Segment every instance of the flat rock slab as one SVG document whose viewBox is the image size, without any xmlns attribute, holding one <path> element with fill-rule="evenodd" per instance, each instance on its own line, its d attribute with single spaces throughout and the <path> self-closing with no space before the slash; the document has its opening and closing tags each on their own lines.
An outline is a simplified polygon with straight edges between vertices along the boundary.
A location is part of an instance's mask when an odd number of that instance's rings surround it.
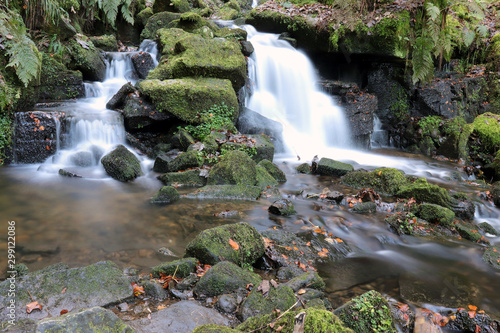
<svg viewBox="0 0 500 333">
<path fill-rule="evenodd" d="M 214 324 L 228 326 L 230 325 L 230 321 L 216 310 L 204 307 L 195 301 L 182 301 L 172 305 L 165 309 L 160 310 L 151 314 L 151 319 L 140 319 L 127 323 L 139 333 L 161 333 L 165 332 L 174 333 L 188 333 L 192 331 L 198 326 L 206 324 Z"/>
<path fill-rule="evenodd" d="M 127 278 L 113 262 L 105 261 L 79 268 L 70 268 L 65 264 L 56 264 L 18 278 L 15 285 L 16 293 L 15 303 L 16 319 L 24 319 L 39 320 L 51 316 L 55 317 L 60 315 L 61 310 L 66 310 L 70 312 L 75 309 L 95 307 L 115 303 L 132 296 L 133 290 Z M 0 318 L 2 322 L 7 320 L 9 311 L 7 307 L 11 302 L 9 295 L 10 281 L 6 280 L 0 284 Z M 26 305 L 32 302 L 29 292 L 34 300 L 43 306 L 42 310 L 34 310 L 28 315 L 26 311 Z"/>
</svg>

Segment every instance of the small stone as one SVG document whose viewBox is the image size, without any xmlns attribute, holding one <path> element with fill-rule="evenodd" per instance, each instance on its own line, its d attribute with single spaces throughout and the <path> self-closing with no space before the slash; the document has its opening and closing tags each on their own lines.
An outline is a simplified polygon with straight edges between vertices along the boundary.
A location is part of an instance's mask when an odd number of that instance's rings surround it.
<svg viewBox="0 0 500 333">
<path fill-rule="evenodd" d="M 268 209 L 269 212 L 273 214 L 285 216 L 289 216 L 295 214 L 296 212 L 292 202 L 290 200 L 286 199 L 282 199 L 275 201 Z"/>
</svg>

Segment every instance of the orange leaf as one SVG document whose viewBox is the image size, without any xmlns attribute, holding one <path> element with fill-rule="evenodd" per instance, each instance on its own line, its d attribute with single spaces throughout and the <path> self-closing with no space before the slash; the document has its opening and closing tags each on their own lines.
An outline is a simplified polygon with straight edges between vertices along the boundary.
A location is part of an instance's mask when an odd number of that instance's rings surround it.
<svg viewBox="0 0 500 333">
<path fill-rule="evenodd" d="M 342 243 L 343 241 L 343 240 L 339 238 L 335 238 L 335 239 L 338 243 Z"/>
<path fill-rule="evenodd" d="M 61 293 L 65 293 L 67 289 L 66 286 L 61 292 Z"/>
<path fill-rule="evenodd" d="M 322 252 L 329 253 L 328 249 L 324 248 L 322 248 Z"/>
<path fill-rule="evenodd" d="M 322 252 L 318 252 L 318 255 L 321 257 L 327 257 L 328 255 L 324 252 L 320 251 Z"/>
<path fill-rule="evenodd" d="M 468 308 L 471 310 L 476 311 L 477 310 L 477 306 L 472 305 L 468 305 Z"/>
<path fill-rule="evenodd" d="M 135 283 L 131 283 L 131 284 L 133 287 L 133 292 L 134 296 L 140 296 L 138 295 L 143 294 L 145 293 L 144 288 L 140 286 Z"/>
<path fill-rule="evenodd" d="M 41 131 L 45 130 L 44 126 L 40 126 L 39 129 Z"/>
<path fill-rule="evenodd" d="M 64 309 L 60 311 L 60 315 L 64 315 L 64 314 L 68 313 L 68 310 Z"/>
<path fill-rule="evenodd" d="M 319 228 L 317 228 L 313 230 L 315 231 L 313 232 L 318 233 L 322 233 L 322 230 Z"/>
<path fill-rule="evenodd" d="M 159 310 L 167 308 L 167 306 L 163 305 L 158 305 L 157 308 Z"/>
<path fill-rule="evenodd" d="M 304 289 L 301 289 L 297 292 L 299 296 L 300 295 L 307 293 L 305 292 L 308 292 Z"/>
<path fill-rule="evenodd" d="M 37 309 L 42 310 L 43 307 L 36 301 L 33 302 L 26 305 L 26 311 L 28 314 L 32 312 L 33 310 Z"/>
<path fill-rule="evenodd" d="M 284 248 L 289 251 L 293 250 L 292 249 L 291 247 L 287 246 Z"/>
<path fill-rule="evenodd" d="M 468 311 L 469 317 L 471 318 L 475 318 L 476 314 L 476 311 Z"/>
<path fill-rule="evenodd" d="M 239 245 L 234 241 L 231 239 L 229 239 L 229 243 L 234 250 L 238 250 L 239 249 Z"/>
<path fill-rule="evenodd" d="M 311 242 L 310 241 L 306 243 L 307 246 L 311 246 Z"/>
</svg>

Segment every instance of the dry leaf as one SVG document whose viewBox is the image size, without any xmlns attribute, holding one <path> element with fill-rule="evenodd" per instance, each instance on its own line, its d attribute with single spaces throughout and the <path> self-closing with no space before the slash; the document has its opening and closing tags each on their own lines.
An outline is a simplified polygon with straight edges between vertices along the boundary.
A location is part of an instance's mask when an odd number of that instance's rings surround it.
<svg viewBox="0 0 500 333">
<path fill-rule="evenodd" d="M 64 309 L 60 311 L 60 315 L 64 315 L 64 314 L 68 313 L 68 310 Z"/>
<path fill-rule="evenodd" d="M 302 295 L 306 293 L 307 291 L 304 289 L 300 289 L 297 293 L 299 294 L 297 295 Z"/>
<path fill-rule="evenodd" d="M 270 288 L 270 284 L 269 280 L 263 280 L 258 287 L 257 291 L 261 291 L 264 297 L 265 296 L 268 294 Z"/>
<path fill-rule="evenodd" d="M 62 294 L 66 292 L 67 288 L 65 287 L 61 292 Z"/>
<path fill-rule="evenodd" d="M 238 242 L 237 244 L 234 240 L 230 239 L 229 238 L 229 243 L 234 250 L 238 250 L 239 248 Z"/>
<path fill-rule="evenodd" d="M 278 288 L 279 284 L 274 280 L 270 280 L 271 285 L 275 288 Z"/>
<path fill-rule="evenodd" d="M 318 255 L 321 257 L 327 257 L 328 255 L 324 252 L 320 251 L 319 253 L 318 251 Z"/>
<path fill-rule="evenodd" d="M 26 311 L 29 315 L 33 310 L 37 309 L 42 310 L 43 307 L 36 301 L 33 302 L 26 305 Z"/>
<path fill-rule="evenodd" d="M 140 296 L 138 295 L 143 294 L 145 293 L 144 288 L 140 286 L 135 283 L 131 283 L 131 284 L 133 287 L 133 292 L 134 296 Z"/>
<path fill-rule="evenodd" d="M 476 311 L 477 310 L 477 306 L 472 305 L 468 305 L 468 308 L 473 311 Z"/>
</svg>

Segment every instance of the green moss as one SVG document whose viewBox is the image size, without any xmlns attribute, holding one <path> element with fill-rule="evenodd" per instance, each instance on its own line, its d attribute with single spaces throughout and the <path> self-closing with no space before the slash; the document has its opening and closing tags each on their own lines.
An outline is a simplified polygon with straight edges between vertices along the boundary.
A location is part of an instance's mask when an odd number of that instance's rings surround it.
<svg viewBox="0 0 500 333">
<path fill-rule="evenodd" d="M 401 186 L 400 190 L 395 195 L 401 198 L 414 198 L 418 202 L 423 202 L 432 203 L 443 207 L 450 208 L 451 206 L 451 198 L 447 190 L 436 185 L 427 183 L 427 180 L 424 178 L 420 178 L 415 181 L 406 185 Z"/>
<path fill-rule="evenodd" d="M 350 172 L 354 170 L 353 166 L 349 164 L 337 161 L 327 158 L 321 158 L 317 166 L 316 173 L 321 175 L 325 175 L 339 177 L 345 175 Z"/>
<path fill-rule="evenodd" d="M 455 228 L 462 238 L 469 240 L 473 242 L 481 242 L 488 243 L 488 242 L 482 235 L 479 231 L 477 226 L 471 223 L 463 221 L 458 221 L 454 224 Z"/>
<path fill-rule="evenodd" d="M 371 291 L 355 298 L 334 312 L 345 325 L 356 332 L 379 332 L 381 333 L 396 332 L 388 302 L 381 294 L 375 291 Z"/>
<path fill-rule="evenodd" d="M 236 28 L 237 29 L 233 28 L 225 27 L 217 31 L 215 35 L 218 37 L 228 39 L 234 39 L 239 41 L 246 40 L 247 40 L 247 31 L 242 29 Z"/>
<path fill-rule="evenodd" d="M 193 168 L 201 167 L 203 162 L 199 155 L 197 151 L 189 151 L 179 154 L 175 159 L 168 163 L 168 169 L 170 172 L 174 172 L 188 169 Z"/>
<path fill-rule="evenodd" d="M 474 132 L 478 137 L 481 142 L 481 147 L 486 153 L 493 154 L 500 149 L 500 116 L 490 113 L 486 113 L 476 117 L 473 123 L 474 125 Z"/>
<path fill-rule="evenodd" d="M 45 100 L 62 100 L 83 97 L 83 79 L 81 71 L 72 71 L 67 69 L 63 64 L 44 52 L 42 62 L 42 71 L 39 90 L 40 99 Z"/>
<path fill-rule="evenodd" d="M 103 81 L 105 73 L 105 64 L 101 54 L 89 38 L 83 35 L 79 34 L 76 39 L 69 40 L 68 45 L 71 51 L 70 50 L 71 57 L 68 57 L 65 64 L 69 69 L 80 70 L 82 73 L 84 79 L 94 81 Z"/>
<path fill-rule="evenodd" d="M 469 153 L 467 147 L 468 140 L 474 129 L 474 124 L 465 124 L 462 131 L 459 137 L 458 148 L 459 158 L 463 161 L 468 161 L 469 157 Z"/>
<path fill-rule="evenodd" d="M 396 169 L 390 168 L 379 168 L 370 172 L 362 171 L 357 171 L 351 172 L 342 177 L 342 182 L 350 186 L 357 188 L 362 188 L 366 187 L 373 188 L 375 191 L 386 194 L 393 195 L 399 191 L 404 186 L 408 184 L 408 181 L 405 176 L 404 173 Z"/>
<path fill-rule="evenodd" d="M 287 310 L 294 305 L 296 300 L 295 295 L 292 289 L 285 285 L 281 285 L 277 288 L 271 287 L 267 295 L 265 297 L 263 293 L 255 288 L 252 291 L 240 306 L 240 312 L 237 314 L 240 320 L 244 321 L 251 317 L 262 314 L 270 314 L 276 309 L 282 310 L 282 312 Z"/>
<path fill-rule="evenodd" d="M 242 200 L 256 200 L 260 197 L 261 193 L 261 188 L 257 186 L 231 185 L 207 185 L 193 192 L 186 195 L 187 198 L 200 199 L 219 199 Z"/>
<path fill-rule="evenodd" d="M 200 170 L 194 169 L 196 170 L 189 170 L 181 172 L 172 172 L 158 176 L 158 178 L 164 185 L 187 186 L 204 186 L 206 183 L 206 178 L 201 176 L 200 175 Z"/>
<path fill-rule="evenodd" d="M 224 20 L 233 20 L 237 18 L 241 15 L 241 9 L 237 1 L 233 0 L 230 0 L 230 1 L 223 5 L 220 9 L 215 15 L 221 19 Z"/>
<path fill-rule="evenodd" d="M 153 15 L 148 19 L 146 24 L 143 30 L 140 35 L 141 39 L 149 39 L 156 40 L 158 30 L 166 27 L 172 22 L 180 18 L 180 14 L 165 11 Z"/>
<path fill-rule="evenodd" d="M 434 204 L 421 204 L 418 209 L 417 216 L 427 221 L 432 223 L 436 223 L 445 226 L 451 226 L 455 216 L 454 212 L 447 208 Z"/>
<path fill-rule="evenodd" d="M 178 192 L 176 188 L 172 186 L 163 186 L 158 192 L 151 200 L 151 203 L 158 204 L 167 204 L 172 203 L 179 200 L 180 197 Z"/>
<path fill-rule="evenodd" d="M 162 81 L 156 80 L 147 80 L 139 82 L 139 90 L 146 96 L 150 98 L 160 112 L 164 111 L 171 113 L 181 120 L 189 124 L 198 124 L 202 121 L 198 116 L 199 112 L 207 110 L 214 105 L 220 105 L 223 103 L 234 110 L 238 110 L 238 103 L 236 95 L 231 85 L 230 81 L 210 78 L 201 78 L 199 79 L 185 78 Z"/>
<path fill-rule="evenodd" d="M 324 281 L 317 272 L 307 272 L 303 274 L 294 278 L 287 282 L 287 285 L 291 287 L 293 291 L 297 291 L 302 288 L 310 288 L 320 290 L 325 290 L 326 285 Z"/>
<path fill-rule="evenodd" d="M 214 166 L 210 172 L 207 181 L 207 185 L 248 185 L 252 186 L 257 185 L 257 172 L 255 163 L 245 152 L 234 150 L 225 154 L 221 161 Z"/>
<path fill-rule="evenodd" d="M 213 31 L 217 31 L 219 29 L 214 23 L 204 19 L 198 14 L 195 12 L 189 12 L 181 15 L 181 17 L 177 20 L 173 21 L 168 24 L 168 28 L 179 28 L 192 33 L 196 32 L 205 27 Z"/>
<path fill-rule="evenodd" d="M 256 169 L 256 177 L 257 183 L 256 185 L 264 189 L 270 187 L 278 185 L 278 183 L 276 179 L 263 167 L 257 164 Z"/>
<path fill-rule="evenodd" d="M 211 265 L 224 260 L 230 261 L 239 265 L 248 264 L 253 264 L 258 258 L 264 254 L 264 244 L 261 236 L 254 227 L 246 223 L 241 223 L 222 226 L 206 230 L 201 233 L 192 241 L 188 245 L 186 249 L 186 256 L 190 256 L 198 258 L 202 263 Z M 234 249 L 229 242 L 230 239 L 238 244 L 238 249 Z"/>
<path fill-rule="evenodd" d="M 290 311 L 284 314 L 273 313 L 250 318 L 235 328 L 244 332 L 269 333 L 274 333 L 276 327 L 282 327 L 280 333 L 292 333 L 294 330 L 294 325 L 295 317 L 303 310 L 299 310 L 295 311 Z M 331 333 L 355 333 L 350 329 L 345 327 L 339 318 L 330 312 L 322 309 L 313 308 L 309 308 L 304 310 L 306 314 L 305 319 L 304 332 L 311 333 L 322 333 L 326 332 Z M 269 326 L 270 322 L 274 322 L 273 327 Z M 276 320 L 279 315 L 281 315 L 280 319 Z"/>
<path fill-rule="evenodd" d="M 194 258 L 185 258 L 177 260 L 170 262 L 166 262 L 156 266 L 152 268 L 150 273 L 156 278 L 160 278 L 160 272 L 168 276 L 174 276 L 175 272 L 175 277 L 180 278 L 184 278 L 195 272 L 198 261 L 198 259 Z"/>
<path fill-rule="evenodd" d="M 196 285 L 195 290 L 196 294 L 202 294 L 208 296 L 215 296 L 234 292 L 240 288 L 245 289 L 248 284 L 252 284 L 256 286 L 261 282 L 261 278 L 256 274 L 246 269 L 239 267 L 233 263 L 228 261 L 223 261 L 218 263 L 205 273 Z"/>
<path fill-rule="evenodd" d="M 442 122 L 442 118 L 438 116 L 428 116 L 420 119 L 418 123 L 422 131 L 422 136 L 426 137 L 429 136 L 436 137 L 439 133 L 439 126 Z"/>
<path fill-rule="evenodd" d="M 286 176 L 285 174 L 277 165 L 266 159 L 263 159 L 257 164 L 265 168 L 274 179 L 279 182 L 286 182 Z"/>
<path fill-rule="evenodd" d="M 157 31 L 158 38 L 157 38 L 162 56 L 167 58 L 175 54 L 174 49 L 177 42 L 182 39 L 186 37 L 190 36 L 190 33 L 178 28 L 173 28 L 167 29 L 163 28 L 158 30 Z"/>
<path fill-rule="evenodd" d="M 241 331 L 234 329 L 233 329 L 229 327 L 212 324 L 206 324 L 197 327 L 191 332 L 194 333 L 241 333 Z"/>
<path fill-rule="evenodd" d="M 118 51 L 118 46 L 116 37 L 113 35 L 104 35 L 100 36 L 96 36 L 90 37 L 90 39 L 94 45 L 96 47 L 108 52 L 114 52 Z"/>
<path fill-rule="evenodd" d="M 136 15 L 135 22 L 137 22 L 143 26 L 146 26 L 147 22 L 148 21 L 150 17 L 154 15 L 153 11 L 151 7 L 147 7 L 142 10 Z"/>
<path fill-rule="evenodd" d="M 307 163 L 303 163 L 296 167 L 297 172 L 300 173 L 305 174 L 309 174 L 311 172 L 311 168 L 309 164 Z"/>
<path fill-rule="evenodd" d="M 101 162 L 104 167 L 105 171 L 112 177 L 117 180 L 124 182 L 130 181 L 134 179 L 143 174 L 141 167 L 140 162 L 136 156 L 125 147 L 122 145 L 120 145 L 110 153 L 105 156 L 101 160 Z"/>
<path fill-rule="evenodd" d="M 483 261 L 485 262 L 494 268 L 500 271 L 500 248 L 496 246 L 491 246 L 486 249 L 484 254 L 483 257 Z"/>
</svg>

